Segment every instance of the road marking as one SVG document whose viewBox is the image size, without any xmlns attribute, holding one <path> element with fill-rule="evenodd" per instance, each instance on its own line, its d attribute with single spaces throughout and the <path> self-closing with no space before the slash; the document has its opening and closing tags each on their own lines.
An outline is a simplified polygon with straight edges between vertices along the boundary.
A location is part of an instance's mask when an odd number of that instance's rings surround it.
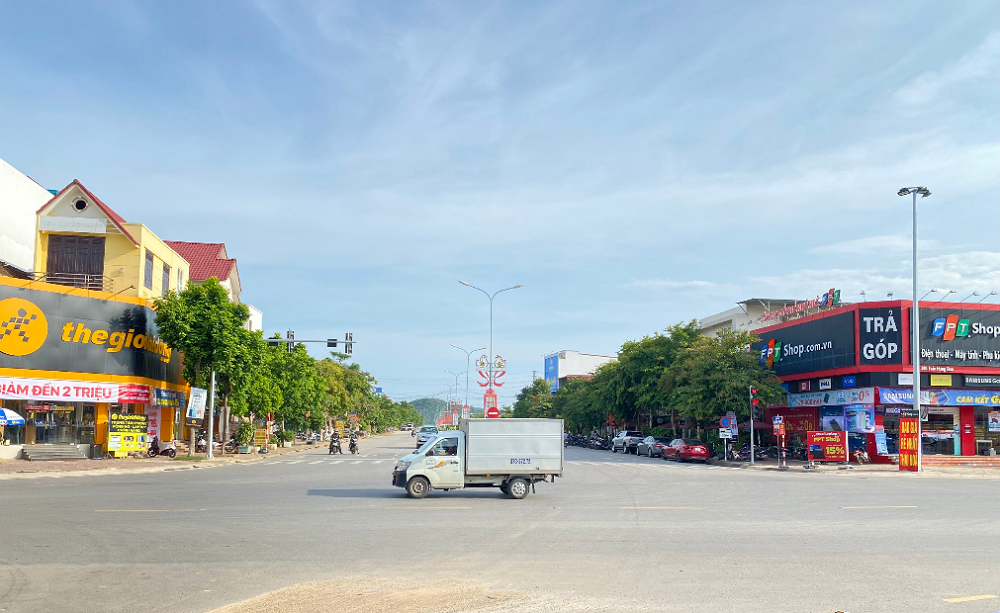
<svg viewBox="0 0 1000 613">
<path fill-rule="evenodd" d="M 343 460 L 335 460 L 337 461 L 332 461 L 330 464 L 334 465 L 339 464 L 343 462 Z"/>
<path fill-rule="evenodd" d="M 319 464 L 323 462 L 322 460 L 316 460 L 318 461 L 309 462 L 310 465 Z"/>
<path fill-rule="evenodd" d="M 179 512 L 193 512 L 197 509 L 98 509 L 93 512 L 102 513 L 106 512 L 109 513 L 140 513 Z"/>
<path fill-rule="evenodd" d="M 384 509 L 407 510 L 468 510 L 472 507 L 466 506 L 389 506 Z"/>
<path fill-rule="evenodd" d="M 380 464 L 384 462 L 384 460 L 376 460 L 378 461 L 374 461 L 373 464 Z"/>
<path fill-rule="evenodd" d="M 917 505 L 878 505 L 874 506 L 850 506 L 840 507 L 843 509 L 885 509 L 908 508 L 917 508 Z"/>
<path fill-rule="evenodd" d="M 294 461 L 285 462 L 288 464 L 296 464 L 304 462 L 304 460 L 292 460 Z"/>
<path fill-rule="evenodd" d="M 635 506 L 623 506 L 619 509 L 640 510 L 702 510 L 702 507 L 682 507 L 660 506 L 645 506 L 641 507 Z"/>
<path fill-rule="evenodd" d="M 979 601 L 977 600 L 995 599 L 999 596 L 986 594 L 984 595 L 971 596 L 955 598 L 948 599 L 944 599 L 945 602 L 954 602 L 952 603 L 960 602 Z"/>
<path fill-rule="evenodd" d="M 354 464 L 358 464 L 362 463 L 362 460 L 351 461 L 352 466 Z"/>
</svg>

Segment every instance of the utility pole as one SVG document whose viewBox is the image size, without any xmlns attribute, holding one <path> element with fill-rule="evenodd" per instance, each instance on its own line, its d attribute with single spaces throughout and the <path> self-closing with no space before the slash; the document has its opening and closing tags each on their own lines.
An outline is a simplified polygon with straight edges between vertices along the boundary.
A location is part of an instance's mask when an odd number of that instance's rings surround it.
<svg viewBox="0 0 1000 613">
<path fill-rule="evenodd" d="M 214 418 L 215 397 L 216 377 L 216 373 L 213 369 L 211 376 L 209 394 L 209 404 L 206 414 L 206 418 L 208 423 L 207 428 L 207 444 L 206 459 L 213 459 Z"/>
</svg>

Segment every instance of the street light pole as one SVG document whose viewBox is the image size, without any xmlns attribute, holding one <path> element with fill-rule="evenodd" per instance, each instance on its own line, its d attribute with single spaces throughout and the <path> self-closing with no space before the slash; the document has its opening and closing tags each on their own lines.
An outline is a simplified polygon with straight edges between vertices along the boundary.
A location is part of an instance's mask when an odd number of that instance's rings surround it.
<svg viewBox="0 0 1000 613">
<path fill-rule="evenodd" d="M 471 353 L 486 349 L 485 347 L 472 350 L 468 351 L 452 343 L 451 346 L 462 351 L 466 353 L 467 357 L 466 385 L 465 406 L 468 406 L 469 380 L 470 365 L 471 357 Z"/>
<path fill-rule="evenodd" d="M 470 284 L 464 281 L 459 281 L 460 284 L 478 290 L 488 297 L 490 305 L 490 325 L 489 348 L 489 386 L 488 390 L 492 391 L 493 381 L 493 369 L 494 365 L 493 346 L 493 300 L 499 293 L 523 287 L 523 284 L 520 284 L 499 290 L 491 295 L 486 291 Z"/>
<path fill-rule="evenodd" d="M 918 275 L 917 248 L 917 209 L 916 200 L 918 193 L 924 199 L 932 194 L 926 187 L 920 186 L 916 187 L 905 187 L 899 190 L 898 196 L 912 195 L 912 276 L 913 290 L 912 321 L 911 362 L 913 366 L 913 405 L 916 409 L 917 423 L 917 443 L 916 466 L 918 473 L 922 466 L 922 422 L 920 404 L 920 353 L 919 302 L 917 294 Z"/>
</svg>

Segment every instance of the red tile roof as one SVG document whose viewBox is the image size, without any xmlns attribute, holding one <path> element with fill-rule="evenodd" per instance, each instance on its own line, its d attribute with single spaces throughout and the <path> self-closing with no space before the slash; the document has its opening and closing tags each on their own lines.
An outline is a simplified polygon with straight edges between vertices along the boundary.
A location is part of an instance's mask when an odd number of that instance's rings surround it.
<svg viewBox="0 0 1000 613">
<path fill-rule="evenodd" d="M 77 179 L 74 180 L 53 197 L 35 213 L 36 215 L 41 213 L 55 201 L 75 185 L 79 187 L 103 212 L 128 239 L 136 245 L 139 245 L 138 241 L 122 226 L 127 223 L 124 219 L 98 198 Z"/>
<path fill-rule="evenodd" d="M 214 276 L 221 281 L 228 279 L 236 265 L 236 259 L 230 259 L 223 257 L 226 253 L 224 243 L 209 243 L 178 241 L 164 241 L 168 246 L 179 254 L 190 264 L 189 279 L 195 281 L 203 281 Z"/>
</svg>

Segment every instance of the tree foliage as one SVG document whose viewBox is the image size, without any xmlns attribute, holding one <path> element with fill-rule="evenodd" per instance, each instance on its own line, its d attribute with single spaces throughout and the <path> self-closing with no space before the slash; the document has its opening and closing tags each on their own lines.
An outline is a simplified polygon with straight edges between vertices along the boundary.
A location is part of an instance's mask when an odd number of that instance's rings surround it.
<svg viewBox="0 0 1000 613">
<path fill-rule="evenodd" d="M 555 418 L 550 384 L 543 379 L 534 379 L 531 384 L 527 385 L 519 392 L 513 405 L 512 415 L 516 418 Z"/>
</svg>

